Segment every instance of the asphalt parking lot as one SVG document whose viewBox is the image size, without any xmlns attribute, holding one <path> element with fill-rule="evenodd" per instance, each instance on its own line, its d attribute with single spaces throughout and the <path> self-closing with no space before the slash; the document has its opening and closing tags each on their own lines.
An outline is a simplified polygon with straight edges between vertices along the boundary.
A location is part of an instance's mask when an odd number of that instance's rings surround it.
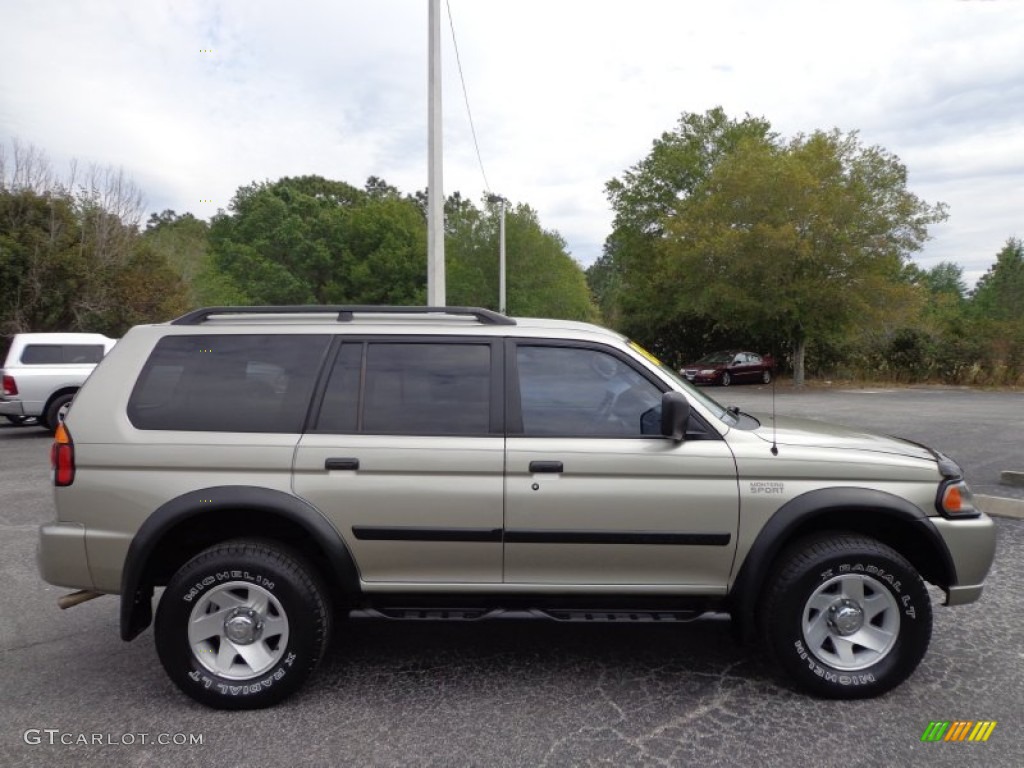
<svg viewBox="0 0 1024 768">
<path fill-rule="evenodd" d="M 48 436 L 39 429 L 0 426 L 0 434 L 0 608 L 0 765 L 7 766 L 422 766 L 702 765 L 707 766 L 1020 766 L 1024 747 L 1024 520 L 998 519 L 998 553 L 981 602 L 953 609 L 936 607 L 934 636 L 927 657 L 909 681 L 882 698 L 857 702 L 820 701 L 789 690 L 757 651 L 734 643 L 727 622 L 714 620 L 675 625 L 587 625 L 513 621 L 452 624 L 351 622 L 340 630 L 320 672 L 299 695 L 271 711 L 230 713 L 207 710 L 181 695 L 165 676 L 154 651 L 151 630 L 127 645 L 118 638 L 118 601 L 108 596 L 62 612 L 55 600 L 67 591 L 48 586 L 37 575 L 34 554 L 37 526 L 53 517 L 47 467 Z M 999 471 L 1024 464 L 1024 395 L 944 389 L 792 392 L 781 388 L 776 397 L 777 413 L 809 416 L 897 434 L 931 444 L 961 461 L 973 485 L 986 493 L 1013 496 L 1018 491 L 998 484 Z M 989 741 L 923 743 L 921 733 L 934 720 L 998 721 Z M 710 391 L 724 403 L 763 413 L 771 409 L 769 388 L 735 387 Z"/>
</svg>

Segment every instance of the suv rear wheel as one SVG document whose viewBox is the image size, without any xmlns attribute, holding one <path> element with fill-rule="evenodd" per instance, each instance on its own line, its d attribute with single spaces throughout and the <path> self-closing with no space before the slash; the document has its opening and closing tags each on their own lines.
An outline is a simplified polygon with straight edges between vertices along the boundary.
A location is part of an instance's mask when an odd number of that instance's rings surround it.
<svg viewBox="0 0 1024 768">
<path fill-rule="evenodd" d="M 930 598 L 921 577 L 899 553 L 874 539 L 852 534 L 834 534 L 802 540 L 786 552 L 769 584 L 761 615 L 761 629 L 773 657 L 800 688 L 823 697 L 848 699 L 874 697 L 898 685 L 914 671 L 927 650 L 931 635 L 932 615 Z"/>
<path fill-rule="evenodd" d="M 273 705 L 299 689 L 323 657 L 329 639 L 331 619 L 326 592 L 315 573 L 298 556 L 267 542 L 231 541 L 211 547 L 192 558 L 172 578 L 160 600 L 155 625 L 156 645 L 159 658 L 169 676 L 183 692 L 203 704 L 222 709 L 253 709 Z"/>
</svg>

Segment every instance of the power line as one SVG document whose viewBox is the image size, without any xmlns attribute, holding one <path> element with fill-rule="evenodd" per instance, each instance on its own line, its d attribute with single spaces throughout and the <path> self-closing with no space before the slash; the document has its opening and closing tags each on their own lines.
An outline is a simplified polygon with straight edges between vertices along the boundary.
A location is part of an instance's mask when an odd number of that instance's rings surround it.
<svg viewBox="0 0 1024 768">
<path fill-rule="evenodd" d="M 486 192 L 490 195 L 490 189 L 483 163 L 471 110 L 458 48 L 452 15 L 450 7 L 450 3 L 446 0 L 446 3 L 452 36 L 453 44 L 465 102 L 475 149 L 484 183 Z"/>
</svg>

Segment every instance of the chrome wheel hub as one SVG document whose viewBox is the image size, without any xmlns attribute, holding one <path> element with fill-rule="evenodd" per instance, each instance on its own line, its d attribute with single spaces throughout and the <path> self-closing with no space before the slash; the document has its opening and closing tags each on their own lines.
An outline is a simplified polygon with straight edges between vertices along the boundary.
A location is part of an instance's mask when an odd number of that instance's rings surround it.
<svg viewBox="0 0 1024 768">
<path fill-rule="evenodd" d="M 842 599 L 832 605 L 828 610 L 827 624 L 833 631 L 841 636 L 851 635 L 860 630 L 864 622 L 864 613 L 859 605 L 850 600 Z"/>
<path fill-rule="evenodd" d="M 233 643 L 245 645 L 255 642 L 263 632 L 263 623 L 258 613 L 250 608 L 238 608 L 231 611 L 224 623 L 224 633 Z"/>
<path fill-rule="evenodd" d="M 802 635 L 808 650 L 819 661 L 833 668 L 846 671 L 863 669 L 878 663 L 891 652 L 899 636 L 901 617 L 896 598 L 886 586 L 872 575 L 857 573 L 838 576 L 828 580 L 815 589 L 805 604 L 801 619 Z"/>
</svg>

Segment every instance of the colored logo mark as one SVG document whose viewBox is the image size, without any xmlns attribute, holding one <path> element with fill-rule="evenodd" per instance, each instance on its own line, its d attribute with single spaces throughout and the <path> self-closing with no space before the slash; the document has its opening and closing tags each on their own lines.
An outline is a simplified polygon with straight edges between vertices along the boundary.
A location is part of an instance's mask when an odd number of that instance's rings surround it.
<svg viewBox="0 0 1024 768">
<path fill-rule="evenodd" d="M 212 53 L 213 51 L 213 49 L 200 49 L 200 52 L 203 53 Z"/>
<path fill-rule="evenodd" d="M 921 741 L 929 742 L 946 741 L 988 741 L 998 721 L 931 721 L 922 734 Z"/>
</svg>

